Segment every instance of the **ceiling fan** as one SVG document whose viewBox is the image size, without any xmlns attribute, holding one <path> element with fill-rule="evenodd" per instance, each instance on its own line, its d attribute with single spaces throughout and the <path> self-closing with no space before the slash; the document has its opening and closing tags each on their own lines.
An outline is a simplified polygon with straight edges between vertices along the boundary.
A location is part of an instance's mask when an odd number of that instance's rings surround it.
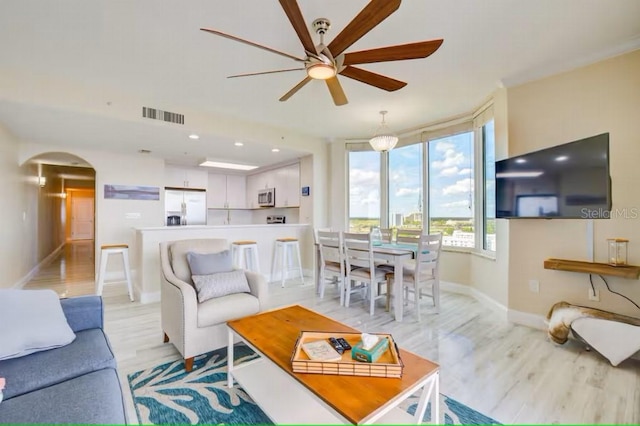
<svg viewBox="0 0 640 426">
<path fill-rule="evenodd" d="M 399 8 L 401 0 L 371 0 L 365 7 L 328 45 L 324 45 L 324 36 L 330 27 L 330 21 L 324 17 L 314 20 L 312 26 L 320 38 L 320 43 L 315 46 L 296 0 L 278 0 L 302 44 L 305 54 L 304 58 L 299 57 L 213 29 L 203 28 L 200 30 L 250 45 L 288 58 L 303 63 L 303 67 L 233 75 L 227 78 L 233 78 L 302 70 L 306 70 L 306 77 L 279 99 L 284 102 L 313 79 L 325 80 L 330 93 L 336 106 L 348 104 L 346 96 L 337 76 L 339 74 L 387 91 L 394 91 L 403 87 L 408 83 L 353 66 L 361 64 L 423 58 L 427 57 L 436 51 L 443 43 L 443 39 L 432 40 L 345 53 L 348 48 Z"/>
</svg>

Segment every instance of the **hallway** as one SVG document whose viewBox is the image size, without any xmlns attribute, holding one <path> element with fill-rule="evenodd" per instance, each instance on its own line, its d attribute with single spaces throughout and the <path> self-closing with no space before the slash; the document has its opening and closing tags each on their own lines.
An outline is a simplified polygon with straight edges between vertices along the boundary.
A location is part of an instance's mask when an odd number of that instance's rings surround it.
<svg viewBox="0 0 640 426">
<path fill-rule="evenodd" d="M 95 282 L 94 263 L 95 257 L 94 240 L 78 240 L 67 242 L 50 263 L 43 266 L 33 278 L 25 285 L 23 289 L 51 289 L 57 292 L 60 298 L 91 294 L 95 294 Z"/>
</svg>

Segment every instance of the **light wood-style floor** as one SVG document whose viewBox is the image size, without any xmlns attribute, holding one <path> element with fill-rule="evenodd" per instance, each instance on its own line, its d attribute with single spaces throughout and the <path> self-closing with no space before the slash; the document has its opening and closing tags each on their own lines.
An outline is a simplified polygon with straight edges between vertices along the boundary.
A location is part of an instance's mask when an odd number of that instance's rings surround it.
<svg viewBox="0 0 640 426">
<path fill-rule="evenodd" d="M 273 307 L 298 303 L 363 331 L 392 333 L 399 345 L 441 364 L 441 392 L 503 423 L 596 423 L 619 424 L 640 423 L 640 361 L 628 360 L 614 368 L 596 352 L 588 352 L 577 342 L 571 341 L 562 346 L 551 343 L 542 331 L 508 323 L 503 316 L 468 296 L 443 291 L 441 314 L 429 313 L 430 299 L 424 299 L 422 322 L 418 323 L 412 313 L 410 304 L 403 323 L 396 323 L 380 303 L 373 318 L 369 316 L 366 306 L 355 296 L 351 308 L 340 307 L 335 289 L 330 286 L 323 301 L 316 297 L 310 277 L 305 286 L 291 280 L 283 290 L 277 282 L 270 286 Z M 142 305 L 128 300 L 125 282 L 105 286 L 105 328 L 116 355 L 120 377 L 127 399 L 130 421 L 137 423 L 126 378 L 127 374 L 178 359 L 179 355 L 172 345 L 162 343 L 159 303 Z M 94 293 L 93 242 L 77 242 L 66 246 L 59 256 L 26 285 L 25 289 L 50 288 L 65 297 Z"/>
</svg>

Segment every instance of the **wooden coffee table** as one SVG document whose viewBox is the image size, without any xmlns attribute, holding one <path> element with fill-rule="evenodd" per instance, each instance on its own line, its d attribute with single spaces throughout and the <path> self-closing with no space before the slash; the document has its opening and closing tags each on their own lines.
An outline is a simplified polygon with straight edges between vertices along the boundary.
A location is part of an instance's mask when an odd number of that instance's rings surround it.
<svg viewBox="0 0 640 426">
<path fill-rule="evenodd" d="M 233 387 L 234 378 L 274 423 L 299 424 L 309 423 L 324 424 L 346 423 L 361 424 L 378 423 L 395 424 L 420 423 L 426 410 L 427 402 L 431 402 L 431 423 L 440 423 L 439 398 L 439 365 L 408 351 L 399 349 L 404 366 L 402 378 L 355 377 L 351 376 L 293 373 L 291 363 L 291 357 L 300 331 L 357 332 L 359 331 L 298 305 L 294 305 L 228 322 L 229 337 L 228 360 L 233 360 L 233 346 L 236 335 L 261 356 L 257 359 L 234 366 L 232 362 L 228 362 L 228 386 Z M 411 415 L 397 407 L 401 402 L 422 388 L 415 416 Z"/>
</svg>

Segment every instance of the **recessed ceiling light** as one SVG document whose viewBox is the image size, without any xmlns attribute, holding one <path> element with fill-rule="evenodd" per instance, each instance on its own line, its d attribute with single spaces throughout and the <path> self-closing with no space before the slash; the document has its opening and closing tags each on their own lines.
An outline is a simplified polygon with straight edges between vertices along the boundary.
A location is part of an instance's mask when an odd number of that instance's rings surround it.
<svg viewBox="0 0 640 426">
<path fill-rule="evenodd" d="M 232 163 L 213 161 L 204 159 L 199 165 L 205 167 L 212 167 L 229 169 L 240 170 L 252 170 L 258 168 L 258 166 L 247 165 L 243 164 Z"/>
<path fill-rule="evenodd" d="M 271 151 L 276 153 L 281 151 L 277 148 L 273 148 Z"/>
<path fill-rule="evenodd" d="M 199 139 L 199 135 L 195 134 L 190 134 L 189 137 L 190 139 L 197 140 Z"/>
<path fill-rule="evenodd" d="M 234 145 L 238 147 L 240 147 L 244 145 L 242 142 L 235 142 Z"/>
<path fill-rule="evenodd" d="M 559 156 L 555 158 L 555 161 L 562 162 L 568 160 L 569 157 L 565 155 L 561 156 Z"/>
<path fill-rule="evenodd" d="M 516 163 L 521 164 L 526 163 L 527 161 L 526 159 L 522 158 L 517 158 L 515 161 Z"/>
</svg>

